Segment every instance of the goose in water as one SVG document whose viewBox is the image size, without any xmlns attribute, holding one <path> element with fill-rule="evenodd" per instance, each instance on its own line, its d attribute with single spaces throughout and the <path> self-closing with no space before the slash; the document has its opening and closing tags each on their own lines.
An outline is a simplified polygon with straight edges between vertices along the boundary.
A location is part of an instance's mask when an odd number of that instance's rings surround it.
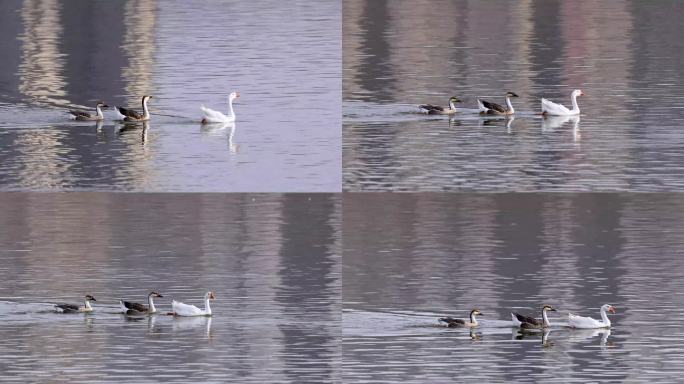
<svg viewBox="0 0 684 384">
<path fill-rule="evenodd" d="M 542 115 L 561 116 L 580 115 L 580 110 L 577 101 L 577 96 L 583 96 L 584 94 L 582 90 L 576 89 L 571 94 L 572 105 L 573 109 L 569 109 L 561 104 L 558 104 L 544 98 L 541 99 L 541 103 Z"/>
<path fill-rule="evenodd" d="M 449 97 L 449 106 L 441 106 L 429 104 L 424 104 L 417 106 L 422 112 L 428 114 L 437 114 L 450 115 L 456 113 L 457 111 L 454 103 L 461 102 L 459 98 L 455 96 Z"/>
<path fill-rule="evenodd" d="M 102 108 L 110 108 L 102 101 L 98 101 L 96 105 L 96 113 L 92 114 L 87 112 L 75 110 L 69 110 L 68 113 L 71 114 L 71 119 L 79 121 L 100 121 L 104 120 L 104 116 L 102 112 Z"/>
<path fill-rule="evenodd" d="M 556 311 L 558 310 L 549 305 L 544 305 L 542 309 L 542 318 L 538 319 L 530 316 L 526 316 L 516 313 L 511 313 L 513 325 L 518 326 L 525 329 L 535 329 L 546 328 L 550 327 L 550 323 L 547 316 L 547 311 Z"/>
<path fill-rule="evenodd" d="M 199 108 L 204 112 L 201 122 L 202 124 L 217 123 L 225 123 L 234 122 L 236 117 L 235 116 L 233 108 L 233 100 L 234 100 L 240 97 L 239 92 L 235 91 L 231 92 L 228 98 L 228 115 L 224 115 L 224 114 L 218 111 L 207 108 L 203 105 Z"/>
<path fill-rule="evenodd" d="M 470 320 L 468 321 L 461 319 L 454 318 L 450 317 L 439 318 L 438 320 L 445 323 L 449 327 L 477 327 L 479 324 L 476 318 L 479 315 L 484 315 L 477 309 L 473 309 L 470 313 Z"/>
<path fill-rule="evenodd" d="M 127 314 L 152 314 L 157 312 L 157 311 L 154 305 L 153 298 L 157 297 L 162 299 L 162 295 L 154 291 L 151 291 L 148 296 L 148 305 L 144 305 L 139 303 L 135 303 L 121 300 L 119 301 L 121 310 Z"/>
<path fill-rule="evenodd" d="M 611 322 L 607 316 L 607 312 L 615 313 L 615 308 L 611 305 L 605 304 L 600 308 L 600 312 L 602 320 L 596 320 L 590 317 L 585 317 L 579 316 L 569 313 L 568 316 L 568 323 L 569 327 L 576 328 L 586 329 L 611 328 Z"/>
<path fill-rule="evenodd" d="M 92 295 L 86 294 L 84 300 L 84 305 L 82 306 L 71 304 L 63 303 L 55 304 L 55 307 L 61 309 L 63 313 L 86 312 L 92 312 L 93 310 L 92 305 L 91 307 L 90 301 L 97 301 Z"/>
<path fill-rule="evenodd" d="M 150 119 L 150 116 L 147 104 L 148 100 L 153 97 L 149 95 L 142 96 L 142 103 L 143 113 L 142 115 L 134 110 L 115 106 L 114 108 L 117 113 L 118 119 L 128 122 L 147 121 Z"/>
<path fill-rule="evenodd" d="M 215 299 L 213 292 L 207 292 L 204 297 L 205 309 L 203 310 L 193 305 L 186 304 L 173 300 L 172 303 L 172 315 L 179 316 L 211 316 L 212 312 L 210 306 L 210 301 Z"/>
<path fill-rule="evenodd" d="M 477 101 L 478 107 L 480 114 L 493 115 L 511 115 L 515 113 L 515 111 L 511 103 L 510 98 L 513 97 L 519 97 L 518 95 L 512 92 L 506 92 L 506 107 L 500 105 L 495 103 L 482 100 L 478 99 Z"/>
</svg>

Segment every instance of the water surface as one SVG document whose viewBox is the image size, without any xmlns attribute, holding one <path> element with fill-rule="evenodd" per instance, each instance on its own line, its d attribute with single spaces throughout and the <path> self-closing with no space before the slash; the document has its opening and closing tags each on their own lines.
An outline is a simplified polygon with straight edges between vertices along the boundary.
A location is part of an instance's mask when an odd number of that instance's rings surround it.
<svg viewBox="0 0 684 384">
<path fill-rule="evenodd" d="M 339 380 L 340 304 L 339 199 L 332 195 L 151 194 L 73 193 L 63 194 L 1 193 L 0 277 L 4 283 L 0 288 L 0 382 L 53 381 L 97 382 L 331 382 Z M 173 299 L 203 307 L 202 297 L 209 289 L 216 293 L 212 318 L 176 318 L 166 315 Z M 155 301 L 161 315 L 149 317 L 126 317 L 117 312 L 119 298 L 145 303 L 148 291 L 156 290 L 165 296 Z M 56 314 L 52 302 L 78 302 L 87 292 L 97 298 L 93 314 Z"/>
<path fill-rule="evenodd" d="M 364 193 L 344 195 L 343 208 L 343 378 L 351 382 L 480 382 L 543 381 L 586 382 L 595 380 L 677 382 L 684 371 L 682 318 L 684 226 L 684 198 L 675 194 L 434 194 L 430 193 L 393 195 Z M 546 302 L 560 309 L 550 315 L 552 329 L 545 333 L 521 334 L 510 326 L 510 311 L 540 315 L 540 307 Z M 617 314 L 610 316 L 614 326 L 608 331 L 566 329 L 567 312 L 599 318 L 599 307 L 606 302 L 617 307 Z M 437 317 L 448 315 L 465 318 L 473 307 L 483 311 L 482 326 L 473 330 L 439 327 Z"/>
<path fill-rule="evenodd" d="M 402 191 L 466 190 L 471 191 L 665 191 L 684 189 L 684 107 L 683 42 L 669 42 L 664 36 L 680 36 L 684 31 L 680 18 L 684 5 L 677 1 L 648 2 L 636 1 L 591 2 L 534 1 L 385 1 L 351 0 L 343 3 L 343 189 L 353 191 L 397 190 Z M 425 103 L 445 105 L 450 95 L 460 96 L 464 108 L 475 109 L 477 97 L 503 104 L 506 90 L 521 96 L 513 101 L 517 116 L 514 121 L 481 118 L 465 112 L 452 119 L 420 116 L 415 105 Z M 542 96 L 570 107 L 570 92 L 580 87 L 587 95 L 579 98 L 582 113 L 578 122 L 562 119 L 542 120 L 537 116 Z"/>
<path fill-rule="evenodd" d="M 250 192 L 339 191 L 341 167 L 340 98 L 340 3 L 335 1 L 282 3 L 275 1 L 237 2 L 208 1 L 197 4 L 180 1 L 133 0 L 113 2 L 95 1 L 10 0 L 0 4 L 3 59 L 0 72 L 0 190 L 85 190 Z M 120 134 L 112 111 L 107 112 L 104 127 L 98 130 L 94 123 L 70 123 L 64 110 L 77 107 L 92 109 L 98 99 L 111 105 L 128 106 L 141 110 L 140 97 L 146 93 L 154 96 L 150 103 L 152 117 L 145 141 L 136 133 Z M 229 127 L 201 127 L 201 104 L 226 113 L 228 93 L 237 89 L 241 95 L 235 105 L 237 123 Z"/>
</svg>

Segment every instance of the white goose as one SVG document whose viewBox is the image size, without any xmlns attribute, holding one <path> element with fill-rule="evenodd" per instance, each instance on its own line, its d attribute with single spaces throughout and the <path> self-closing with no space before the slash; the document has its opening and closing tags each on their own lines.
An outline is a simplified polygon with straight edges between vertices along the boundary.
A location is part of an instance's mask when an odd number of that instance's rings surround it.
<svg viewBox="0 0 684 384">
<path fill-rule="evenodd" d="M 583 90 L 576 89 L 571 93 L 571 97 L 573 109 L 569 109 L 563 105 L 555 103 L 542 97 L 541 102 L 542 115 L 561 116 L 580 115 L 580 110 L 577 103 L 577 97 L 584 95 Z"/>
<path fill-rule="evenodd" d="M 615 308 L 609 304 L 605 304 L 601 307 L 600 312 L 602 320 L 596 320 L 590 317 L 585 317 L 579 316 L 569 313 L 568 316 L 568 326 L 574 328 L 586 329 L 611 328 L 611 322 L 608 317 L 606 312 L 615 313 Z"/>
<path fill-rule="evenodd" d="M 222 113 L 218 111 L 207 108 L 203 105 L 200 108 L 204 114 L 201 120 L 202 124 L 217 123 L 225 123 L 234 122 L 236 117 L 235 116 L 232 103 L 237 98 L 239 98 L 239 92 L 235 91 L 230 93 L 228 100 L 228 110 L 229 114 L 227 116 Z"/>
<path fill-rule="evenodd" d="M 203 310 L 193 305 L 186 304 L 172 300 L 172 314 L 175 316 L 212 316 L 212 311 L 210 307 L 210 300 L 216 299 L 213 292 L 207 292 L 204 297 L 205 305 L 205 309 Z"/>
</svg>

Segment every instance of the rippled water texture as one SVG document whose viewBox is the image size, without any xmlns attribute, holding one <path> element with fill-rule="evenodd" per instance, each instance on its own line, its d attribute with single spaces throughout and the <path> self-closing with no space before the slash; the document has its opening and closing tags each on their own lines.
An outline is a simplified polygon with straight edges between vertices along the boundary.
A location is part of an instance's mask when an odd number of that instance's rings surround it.
<svg viewBox="0 0 684 384">
<path fill-rule="evenodd" d="M 107 1 L 8 0 L 0 3 L 0 47 L 3 53 L 0 71 L 0 190 L 27 190 L 227 191 L 340 191 L 341 167 L 340 1 L 204 1 L 200 2 L 143 0 Z M 107 111 L 103 128 L 93 123 L 72 123 L 64 112 L 70 107 L 93 109 L 96 101 L 102 99 L 110 105 L 130 106 L 140 110 L 140 99 L 143 94 L 155 95 L 150 104 L 152 119 L 147 129 L 120 130 L 122 126 L 113 122 L 114 111 Z M 200 126 L 200 104 L 226 112 L 228 93 L 237 89 L 241 95 L 235 105 L 237 121 L 234 126 Z"/>
<path fill-rule="evenodd" d="M 66 194 L 0 193 L 0 260 L 0 373 L 0 382 L 333 382 L 339 380 L 340 291 L 339 198 L 332 195 L 212 195 L 72 193 Z M 201 306 L 203 293 L 211 289 L 217 294 L 212 306 L 214 315 L 209 318 L 175 318 L 161 314 L 153 317 L 127 317 L 117 313 L 118 298 L 141 302 L 153 288 L 165 296 L 155 302 L 161 313 L 169 312 L 171 299 Z M 51 302 L 78 302 L 86 292 L 97 298 L 93 314 L 57 314 Z"/>
<path fill-rule="evenodd" d="M 644 382 L 679 382 L 684 371 L 684 342 L 682 294 L 684 287 L 684 197 L 670 194 L 483 194 L 425 194 L 377 195 L 373 194 L 348 194 L 344 196 L 343 335 L 343 377 L 350 382 L 509 382 L 513 381 L 582 382 L 602 380 Z M 510 311 L 537 314 L 544 302 L 560 308 L 549 316 L 554 325 L 548 334 L 522 335 L 510 327 Z M 617 307 L 611 331 L 573 330 L 563 328 L 568 312 L 599 318 L 599 307 L 606 302 Z M 482 326 L 471 331 L 440 327 L 436 318 L 446 315 L 464 318 L 475 306 L 484 313 Z"/>
<path fill-rule="evenodd" d="M 460 190 L 479 191 L 659 191 L 684 189 L 684 41 L 668 37 L 684 35 L 682 1 L 504 1 L 351 0 L 343 3 L 343 188 L 347 190 L 395 190 L 418 191 Z M 517 116 L 514 121 L 482 119 L 466 112 L 453 119 L 421 116 L 414 105 L 425 103 L 445 105 L 449 96 L 456 95 L 463 99 L 462 107 L 475 109 L 477 97 L 503 104 L 505 91 L 513 91 L 521 97 L 513 100 Z M 563 119 L 541 120 L 538 115 L 542 96 L 570 107 L 570 91 L 581 87 L 587 95 L 579 98 L 582 113 L 579 122 Z"/>
</svg>

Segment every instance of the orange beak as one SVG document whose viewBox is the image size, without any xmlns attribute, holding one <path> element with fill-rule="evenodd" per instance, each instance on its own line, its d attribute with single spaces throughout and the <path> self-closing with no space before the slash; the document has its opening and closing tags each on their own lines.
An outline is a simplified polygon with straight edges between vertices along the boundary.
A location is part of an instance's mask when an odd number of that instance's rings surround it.
<svg viewBox="0 0 684 384">
<path fill-rule="evenodd" d="M 213 293 L 214 292 L 211 292 L 209 298 L 211 299 L 215 299 L 215 297 Z"/>
<path fill-rule="evenodd" d="M 615 313 L 615 307 L 611 306 L 609 309 L 609 310 L 611 313 Z"/>
<path fill-rule="evenodd" d="M 239 98 L 240 97 L 240 93 L 238 92 L 236 92 L 236 98 Z"/>
</svg>

